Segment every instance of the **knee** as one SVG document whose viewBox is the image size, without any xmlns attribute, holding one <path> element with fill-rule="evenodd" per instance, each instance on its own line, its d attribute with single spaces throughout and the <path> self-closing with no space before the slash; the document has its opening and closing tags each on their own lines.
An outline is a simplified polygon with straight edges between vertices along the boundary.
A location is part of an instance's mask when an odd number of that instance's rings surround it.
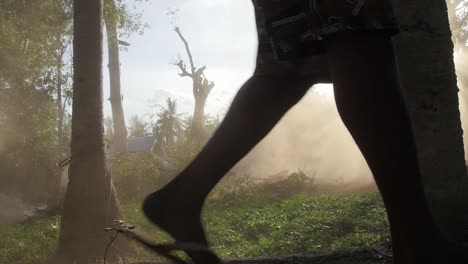
<svg viewBox="0 0 468 264">
<path fill-rule="evenodd" d="M 326 56 L 307 56 L 309 57 L 298 58 L 284 61 L 270 60 L 257 60 L 253 77 L 276 79 L 280 79 L 289 81 L 293 80 L 297 80 L 297 82 L 306 83 L 306 86 L 310 87 L 319 83 L 330 83 L 331 81 L 328 66 L 328 60 Z"/>
<path fill-rule="evenodd" d="M 290 77 L 284 77 L 272 75 L 253 75 L 243 86 L 238 92 L 234 100 L 232 105 L 242 105 L 245 107 L 250 107 L 257 108 L 257 110 L 277 111 L 284 111 L 281 109 L 288 109 L 297 103 L 302 98 L 309 88 L 310 86 L 305 83 Z"/>
<path fill-rule="evenodd" d="M 301 99 L 313 84 L 314 85 L 316 82 L 307 78 L 302 78 L 296 75 L 278 75 L 270 74 L 268 75 L 252 75 L 251 80 L 256 84 L 252 88 L 259 91 L 266 100 L 270 99 L 275 100 L 290 100 L 297 101 Z"/>
<path fill-rule="evenodd" d="M 349 96 L 344 96 L 336 92 L 335 93 L 335 101 L 337 110 L 340 117 L 343 123 L 350 132 L 356 127 L 357 123 L 360 123 L 363 117 L 360 113 L 361 110 L 359 108 L 362 102 L 358 102 L 352 98 L 349 98 Z"/>
</svg>

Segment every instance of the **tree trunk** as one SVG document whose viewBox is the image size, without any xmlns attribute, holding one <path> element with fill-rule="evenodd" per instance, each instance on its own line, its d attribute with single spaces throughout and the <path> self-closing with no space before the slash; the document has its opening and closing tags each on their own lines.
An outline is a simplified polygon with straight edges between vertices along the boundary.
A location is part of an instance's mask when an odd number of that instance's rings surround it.
<svg viewBox="0 0 468 264">
<path fill-rule="evenodd" d="M 458 93 L 453 57 L 453 45 L 448 20 L 447 8 L 444 0 L 395 0 L 396 13 L 400 23 L 408 29 L 397 36 L 395 40 L 396 51 L 398 58 L 402 84 L 413 121 L 414 130 L 420 155 L 420 162 L 428 203 L 436 221 L 444 233 L 452 239 L 461 240 L 468 238 L 468 214 L 466 184 L 467 179 L 464 158 L 464 153 L 457 91 Z"/>
<path fill-rule="evenodd" d="M 117 153 L 127 153 L 127 132 L 122 104 L 121 81 L 119 51 L 117 30 L 115 13 L 116 9 L 114 0 L 105 0 L 106 5 L 109 9 L 110 15 L 107 15 L 105 20 L 106 24 L 106 29 L 108 41 L 108 51 L 109 63 L 108 65 L 110 81 L 110 100 L 112 111 L 113 125 L 114 123 L 113 150 Z"/>
<path fill-rule="evenodd" d="M 200 141 L 203 137 L 205 132 L 204 129 L 204 110 L 207 98 L 210 92 L 213 88 L 215 86 L 214 82 L 210 82 L 206 77 L 204 73 L 206 66 L 197 69 L 194 64 L 193 57 L 188 42 L 182 34 L 179 27 L 177 27 L 173 30 L 177 33 L 184 45 L 189 59 L 190 67 L 190 71 L 187 71 L 186 66 L 182 59 L 179 58 L 179 62 L 173 64 L 178 66 L 182 72 L 179 74 L 182 78 L 187 76 L 192 79 L 193 87 L 193 93 L 195 100 L 195 105 L 194 114 L 192 122 L 191 140 Z"/>
<path fill-rule="evenodd" d="M 63 154 L 64 146 L 63 147 L 64 142 L 63 137 L 63 124 L 64 116 L 62 96 L 62 58 L 58 56 L 57 61 L 57 110 L 58 114 L 57 129 L 57 149 L 59 157 Z"/>
<path fill-rule="evenodd" d="M 112 225 L 113 219 L 121 219 L 122 215 L 112 182 L 107 164 L 103 134 L 102 52 L 102 1 L 74 0 L 74 35 L 73 46 L 74 58 L 72 134 L 71 147 L 72 160 L 70 166 L 69 182 L 64 204 L 64 210 L 59 245 L 59 255 L 66 258 L 71 263 L 87 263 L 94 260 L 102 260 L 106 247 L 109 242 L 111 234 L 105 232 L 104 228 Z M 126 249 L 127 242 L 124 238 L 113 243 L 110 251 L 111 255 L 116 253 L 115 248 Z"/>
<path fill-rule="evenodd" d="M 208 97 L 201 94 L 199 94 L 195 96 L 195 103 L 194 114 L 192 124 L 192 129 L 193 137 L 194 139 L 198 138 L 204 134 L 204 121 L 205 115 L 204 110 L 207 98 Z"/>
</svg>

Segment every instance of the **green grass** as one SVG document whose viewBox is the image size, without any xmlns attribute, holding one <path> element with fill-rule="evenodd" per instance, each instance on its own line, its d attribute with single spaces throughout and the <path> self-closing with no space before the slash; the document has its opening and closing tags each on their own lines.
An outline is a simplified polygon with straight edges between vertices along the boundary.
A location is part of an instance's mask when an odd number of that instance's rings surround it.
<svg viewBox="0 0 468 264">
<path fill-rule="evenodd" d="M 51 255 L 57 247 L 59 232 L 60 217 L 57 216 L 49 218 L 32 221 L 10 226 L 0 226 L 0 263 L 5 264 L 13 264 L 36 263 L 40 260 L 44 259 Z"/>
<path fill-rule="evenodd" d="M 218 253 L 224 257 L 232 258 L 246 256 L 266 256 L 317 251 L 323 251 L 361 246 L 378 245 L 388 238 L 388 225 L 385 212 L 379 195 L 374 193 L 364 193 L 351 195 L 323 195 L 314 197 L 300 196 L 285 200 L 273 202 L 264 201 L 248 204 L 250 206 L 227 209 L 221 206 L 207 211 L 206 218 L 207 231 Z"/>
<path fill-rule="evenodd" d="M 362 194 L 342 195 L 298 196 L 284 200 L 266 201 L 250 201 L 245 204 L 233 206 L 227 206 L 227 201 L 218 201 L 209 203 L 204 214 L 204 218 L 210 240 L 215 247 L 216 252 L 225 258 L 277 255 L 317 251 L 324 251 L 354 247 L 376 245 L 385 241 L 389 236 L 386 215 L 380 197 L 377 193 L 360 193 Z M 53 253 L 57 245 L 60 218 L 58 216 L 17 225 L 0 227 L 0 263 L 37 263 L 36 260 L 45 258 Z M 149 224 L 142 214 L 138 204 L 131 204 L 124 208 L 127 222 L 133 224 L 159 240 L 166 241 L 170 238 Z M 138 258 L 145 259 L 154 257 L 139 246 L 138 251 Z"/>
</svg>

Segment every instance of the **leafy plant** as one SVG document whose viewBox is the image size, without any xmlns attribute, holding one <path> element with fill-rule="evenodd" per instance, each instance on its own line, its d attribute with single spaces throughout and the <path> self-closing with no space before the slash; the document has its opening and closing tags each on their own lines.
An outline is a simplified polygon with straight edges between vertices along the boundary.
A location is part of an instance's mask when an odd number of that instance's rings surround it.
<svg viewBox="0 0 468 264">
<path fill-rule="evenodd" d="M 119 156 L 114 160 L 112 162 L 112 173 L 115 187 L 122 202 L 127 203 L 134 201 L 140 201 L 149 193 L 155 190 L 158 186 L 159 172 L 156 166 L 154 157 L 149 153 L 130 154 L 132 153 Z"/>
<path fill-rule="evenodd" d="M 388 242 L 390 237 L 388 223 L 382 201 L 378 193 L 360 193 L 348 195 L 329 195 L 309 196 L 304 194 L 285 199 L 263 200 L 252 200 L 237 204 L 221 205 L 217 203 L 209 202 L 203 213 L 203 218 L 209 238 L 218 253 L 224 258 L 232 258 L 262 256 L 274 256 L 297 253 L 338 250 L 356 247 L 377 245 Z M 0 227 L 0 263 L 14 263 L 29 264 L 36 263 L 54 254 L 57 244 L 60 216 L 33 220 L 27 223 Z M 131 202 L 125 201 L 124 212 L 127 222 L 136 226 L 151 237 L 163 242 L 171 241 L 169 236 L 152 225 L 142 214 L 140 202 Z M 136 244 L 137 248 L 134 262 L 150 261 L 159 262 L 163 259 Z"/>
<path fill-rule="evenodd" d="M 289 198 L 302 193 L 307 194 L 313 194 L 316 189 L 315 180 L 315 175 L 310 176 L 305 172 L 301 170 L 298 170 L 293 172 L 284 171 L 274 175 L 269 176 L 264 179 L 255 179 L 248 175 L 227 175 L 218 186 L 211 194 L 211 202 L 222 204 L 239 204 L 253 200 L 262 199 L 260 200 L 282 199 Z"/>
</svg>

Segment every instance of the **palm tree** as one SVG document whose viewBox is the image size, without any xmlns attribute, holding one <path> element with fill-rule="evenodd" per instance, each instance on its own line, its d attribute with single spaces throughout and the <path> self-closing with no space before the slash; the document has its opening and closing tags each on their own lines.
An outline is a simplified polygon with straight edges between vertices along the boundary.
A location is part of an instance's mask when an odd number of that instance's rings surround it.
<svg viewBox="0 0 468 264">
<path fill-rule="evenodd" d="M 110 98 L 114 128 L 113 143 L 113 148 L 116 153 L 123 153 L 127 152 L 127 132 L 122 104 L 121 83 L 120 57 L 119 54 L 119 44 L 117 30 L 117 24 L 116 22 L 118 18 L 116 5 L 114 0 L 105 0 L 106 10 L 105 20 L 108 43 L 109 65 L 108 63 L 110 82 Z"/>
<path fill-rule="evenodd" d="M 129 132 L 129 137 L 133 138 L 144 137 L 148 135 L 147 126 L 148 126 L 141 116 L 135 114 L 130 117 Z"/>
<path fill-rule="evenodd" d="M 179 140 L 182 133 L 184 129 L 185 125 L 181 118 L 181 114 L 177 114 L 177 104 L 175 99 L 167 98 L 166 101 L 166 107 L 161 107 L 162 111 L 157 114 L 157 120 L 153 127 L 153 132 L 156 136 L 156 144 L 159 146 L 169 146 Z"/>
<path fill-rule="evenodd" d="M 69 183 L 64 203 L 64 207 L 59 244 L 59 255 L 66 258 L 69 263 L 87 263 L 91 260 L 101 259 L 109 240 L 108 234 L 104 231 L 105 227 L 113 225 L 113 219 L 121 219 L 122 215 L 113 185 L 107 164 L 103 132 L 103 126 L 102 49 L 102 1 L 74 0 L 74 30 L 73 49 L 74 53 L 73 64 L 74 68 L 73 85 L 73 104 L 71 150 L 72 160 L 70 166 Z M 126 240 L 122 239 L 113 245 L 122 248 L 128 248 Z M 112 249 L 110 253 L 116 253 Z"/>
<path fill-rule="evenodd" d="M 420 156 L 420 162 L 428 203 L 434 215 L 436 221 L 447 235 L 454 239 L 460 239 L 468 237 L 468 208 L 464 201 L 468 201 L 466 185 L 467 181 L 458 100 L 458 91 L 453 58 L 453 45 L 449 25 L 446 2 L 442 0 L 397 0 L 394 1 L 399 22 L 407 28 L 395 38 L 395 45 L 400 69 L 402 86 L 406 95 L 406 100 L 409 107 Z"/>
</svg>

